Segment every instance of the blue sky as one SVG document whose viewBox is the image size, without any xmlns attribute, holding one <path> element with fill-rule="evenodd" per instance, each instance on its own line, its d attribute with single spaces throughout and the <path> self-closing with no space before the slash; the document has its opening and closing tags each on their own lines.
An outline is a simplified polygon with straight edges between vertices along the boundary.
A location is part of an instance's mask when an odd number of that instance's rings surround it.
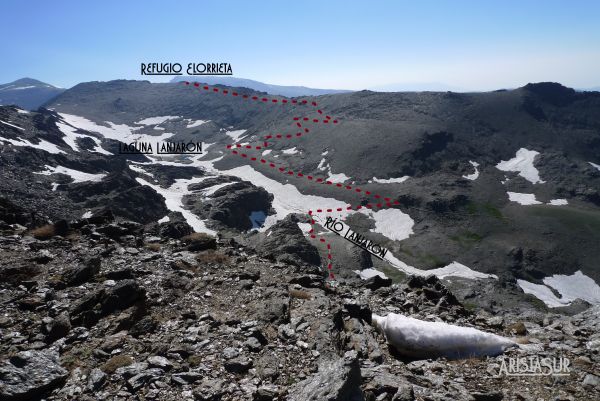
<svg viewBox="0 0 600 401">
<path fill-rule="evenodd" d="M 27 76 L 65 87 L 84 81 L 119 79 L 144 79 L 139 74 L 140 62 L 230 62 L 235 76 L 272 83 L 334 88 L 361 89 L 397 84 L 416 87 L 430 85 L 467 90 L 483 90 L 520 86 L 528 82 L 555 81 L 577 88 L 600 87 L 600 1 L 511 0 L 497 1 L 391 1 L 324 1 L 221 1 L 112 1 L 42 1 L 2 0 L 0 83 Z"/>
</svg>

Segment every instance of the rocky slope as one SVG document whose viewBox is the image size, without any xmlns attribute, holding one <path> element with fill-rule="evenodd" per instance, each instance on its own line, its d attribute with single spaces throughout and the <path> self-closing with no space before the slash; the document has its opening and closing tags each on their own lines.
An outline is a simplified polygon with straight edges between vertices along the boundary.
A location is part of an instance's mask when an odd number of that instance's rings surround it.
<svg viewBox="0 0 600 401">
<path fill-rule="evenodd" d="M 16 223 L 20 210 L 13 206 L 13 219 L 6 219 L 0 241 L 0 301 L 3 311 L 0 321 L 0 400 L 44 399 L 49 400 L 341 400 L 588 400 L 600 397 L 600 379 L 597 374 L 600 361 L 600 311 L 597 306 L 572 317 L 541 312 L 491 314 L 460 301 L 436 278 L 411 277 L 397 284 L 375 277 L 368 280 L 350 280 L 335 288 L 328 285 L 319 267 L 301 262 L 276 262 L 279 250 L 259 252 L 220 235 L 216 241 L 203 234 L 175 239 L 159 235 L 157 227 L 114 220 L 110 213 L 53 225 L 53 231 L 29 230 Z M 382 316 L 390 312 L 477 328 L 515 338 L 524 345 L 499 356 L 453 360 L 443 358 L 411 360 L 398 355 L 371 323 L 372 312 Z M 567 357 L 571 363 L 568 376 L 514 377 L 497 375 L 508 357 Z"/>
</svg>

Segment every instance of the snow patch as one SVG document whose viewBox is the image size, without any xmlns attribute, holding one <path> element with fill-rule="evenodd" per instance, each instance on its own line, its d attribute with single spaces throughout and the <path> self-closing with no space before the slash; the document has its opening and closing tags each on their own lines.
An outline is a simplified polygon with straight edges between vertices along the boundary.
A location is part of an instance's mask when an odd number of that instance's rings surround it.
<svg viewBox="0 0 600 401">
<path fill-rule="evenodd" d="M 95 148 L 90 152 L 93 152 L 108 155 L 112 155 L 112 153 L 105 150 L 101 147 L 101 141 L 97 138 L 87 135 L 77 133 L 75 128 L 65 123 L 61 122 L 57 122 L 56 125 L 59 129 L 64 135 L 63 141 L 75 151 L 80 151 L 80 150 L 76 142 L 76 138 L 91 138 L 95 144 Z"/>
<path fill-rule="evenodd" d="M 542 202 L 536 200 L 535 194 L 530 194 L 511 192 L 507 192 L 510 201 L 520 203 L 518 204 L 525 205 L 535 205 L 542 204 Z"/>
<path fill-rule="evenodd" d="M 73 180 L 74 183 L 86 182 L 87 181 L 98 182 L 102 180 L 107 174 L 93 174 L 87 173 L 61 166 L 52 167 L 54 166 L 45 165 L 45 170 L 40 172 L 34 172 L 34 174 L 47 175 L 58 174 L 62 174 L 70 176 Z"/>
<path fill-rule="evenodd" d="M 372 277 L 377 276 L 378 276 L 384 279 L 387 279 L 387 276 L 382 272 L 373 268 L 366 268 L 368 269 L 359 270 L 355 270 L 354 272 L 359 275 L 361 279 L 366 280 Z"/>
<path fill-rule="evenodd" d="M 586 301 L 592 304 L 600 304 L 600 287 L 593 279 L 579 271 L 571 275 L 562 275 L 560 274 L 547 277 L 543 279 L 543 284 L 537 284 L 529 282 L 525 280 L 517 280 L 518 284 L 525 293 L 533 295 L 544 302 L 548 307 L 558 307 L 568 305 L 578 298 Z M 552 292 L 551 288 L 557 291 L 561 295 L 559 297 Z"/>
<path fill-rule="evenodd" d="M 477 167 L 479 166 L 479 163 L 473 161 L 469 161 L 470 164 L 474 167 L 475 171 L 474 173 L 467 175 L 463 175 L 462 177 L 469 180 L 476 180 L 479 176 L 479 171 Z"/>
<path fill-rule="evenodd" d="M 295 148 L 297 147 L 293 147 L 293 148 L 286 149 L 282 151 L 282 153 L 290 155 L 299 153 L 299 151 Z"/>
<path fill-rule="evenodd" d="M 87 219 L 92 217 L 93 215 L 93 213 L 89 210 L 85 212 L 81 217 L 83 219 Z"/>
<path fill-rule="evenodd" d="M 384 179 L 380 179 L 376 177 L 373 177 L 372 181 L 370 179 L 369 182 L 372 182 L 383 184 L 400 183 L 406 182 L 405 181 L 411 177 L 408 176 L 403 176 L 403 177 Z"/>
<path fill-rule="evenodd" d="M 153 174 L 148 172 L 142 168 L 134 164 L 130 164 L 128 165 L 130 169 L 138 173 L 146 175 L 151 177 L 154 178 L 154 176 Z"/>
<path fill-rule="evenodd" d="M 429 322 L 389 312 L 385 317 L 374 314 L 372 315 L 373 325 L 383 333 L 388 342 L 394 346 L 399 352 L 407 356 L 426 359 L 444 356 L 450 358 L 464 358 L 482 356 L 494 356 L 502 354 L 508 348 L 517 347 L 516 343 L 507 338 L 473 328 L 453 325 L 442 322 Z"/>
<path fill-rule="evenodd" d="M 192 128 L 197 127 L 208 122 L 208 120 L 195 120 L 197 121 L 190 120 L 186 120 L 190 122 L 186 125 L 186 128 Z"/>
<path fill-rule="evenodd" d="M 539 171 L 534 166 L 534 160 L 537 155 L 539 155 L 539 152 L 524 148 L 520 148 L 516 153 L 515 157 L 507 161 L 502 161 L 495 166 L 502 171 L 509 171 L 518 172 L 520 176 L 521 176 L 534 184 L 539 183 L 544 183 L 539 176 Z"/>
<path fill-rule="evenodd" d="M 600 165 L 596 164 L 592 162 L 589 162 L 590 166 L 591 164 L 592 166 L 600 171 Z"/>
<path fill-rule="evenodd" d="M 14 146 L 23 147 L 29 147 L 46 151 L 46 152 L 54 154 L 66 153 L 55 145 L 51 143 L 44 140 L 40 140 L 39 144 L 34 144 L 27 140 L 19 138 L 16 140 L 0 137 L 0 141 L 2 141 L 10 143 Z"/>
<path fill-rule="evenodd" d="M 553 199 L 551 200 L 550 200 L 549 204 L 552 205 L 558 206 L 563 205 L 568 205 L 568 200 L 566 199 Z"/>
<path fill-rule="evenodd" d="M 270 154 L 272 151 L 271 149 L 267 149 L 269 150 L 264 150 L 262 153 L 263 156 Z"/>
<path fill-rule="evenodd" d="M 247 130 L 235 130 L 233 131 L 226 131 L 225 134 L 231 138 L 232 138 L 233 142 L 233 143 L 237 143 L 242 137 L 246 131 Z"/>
<path fill-rule="evenodd" d="M 159 224 L 168 222 L 170 221 L 170 217 L 167 215 L 157 221 Z"/>
<path fill-rule="evenodd" d="M 171 120 L 181 118 L 180 116 L 159 116 L 155 117 L 152 117 L 141 120 L 135 123 L 135 124 L 140 125 L 154 125 L 163 123 L 169 120 Z"/>
<path fill-rule="evenodd" d="M 363 209 L 360 212 L 368 216 L 374 220 L 375 224 L 375 228 L 371 229 L 370 232 L 378 233 L 392 240 L 399 241 L 404 240 L 414 233 L 412 229 L 414 225 L 414 220 L 408 215 L 397 209 L 389 208 L 391 209 L 382 209 L 375 212 L 373 210 Z"/>
</svg>

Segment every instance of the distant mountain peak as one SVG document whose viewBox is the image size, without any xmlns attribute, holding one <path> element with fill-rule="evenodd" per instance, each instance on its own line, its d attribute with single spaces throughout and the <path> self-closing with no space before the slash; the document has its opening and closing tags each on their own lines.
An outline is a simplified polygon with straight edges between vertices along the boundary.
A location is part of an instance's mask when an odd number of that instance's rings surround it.
<svg viewBox="0 0 600 401">
<path fill-rule="evenodd" d="M 32 78 L 25 77 L 6 84 L 0 84 L 0 105 L 16 105 L 23 108 L 33 110 L 37 108 L 49 100 L 66 90 Z"/>
</svg>

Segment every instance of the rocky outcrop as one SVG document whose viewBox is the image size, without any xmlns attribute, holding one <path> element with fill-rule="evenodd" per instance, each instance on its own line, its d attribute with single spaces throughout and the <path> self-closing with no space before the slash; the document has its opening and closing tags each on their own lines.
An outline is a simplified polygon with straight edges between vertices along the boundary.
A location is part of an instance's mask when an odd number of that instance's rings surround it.
<svg viewBox="0 0 600 401">
<path fill-rule="evenodd" d="M 8 401 L 25 401 L 40 398 L 48 392 L 64 383 L 68 375 L 68 371 L 60 364 L 58 352 L 49 350 L 38 351 L 32 350 L 19 352 L 14 356 L 3 362 L 0 366 L 0 399 Z"/>
<path fill-rule="evenodd" d="M 260 254 L 271 259 L 292 264 L 305 263 L 315 265 L 320 265 L 320 258 L 319 253 L 315 247 L 307 240 L 298 226 L 298 218 L 293 215 L 289 215 L 284 219 L 278 222 L 270 228 L 271 235 L 265 236 L 263 241 L 258 244 L 257 249 Z"/>
</svg>

